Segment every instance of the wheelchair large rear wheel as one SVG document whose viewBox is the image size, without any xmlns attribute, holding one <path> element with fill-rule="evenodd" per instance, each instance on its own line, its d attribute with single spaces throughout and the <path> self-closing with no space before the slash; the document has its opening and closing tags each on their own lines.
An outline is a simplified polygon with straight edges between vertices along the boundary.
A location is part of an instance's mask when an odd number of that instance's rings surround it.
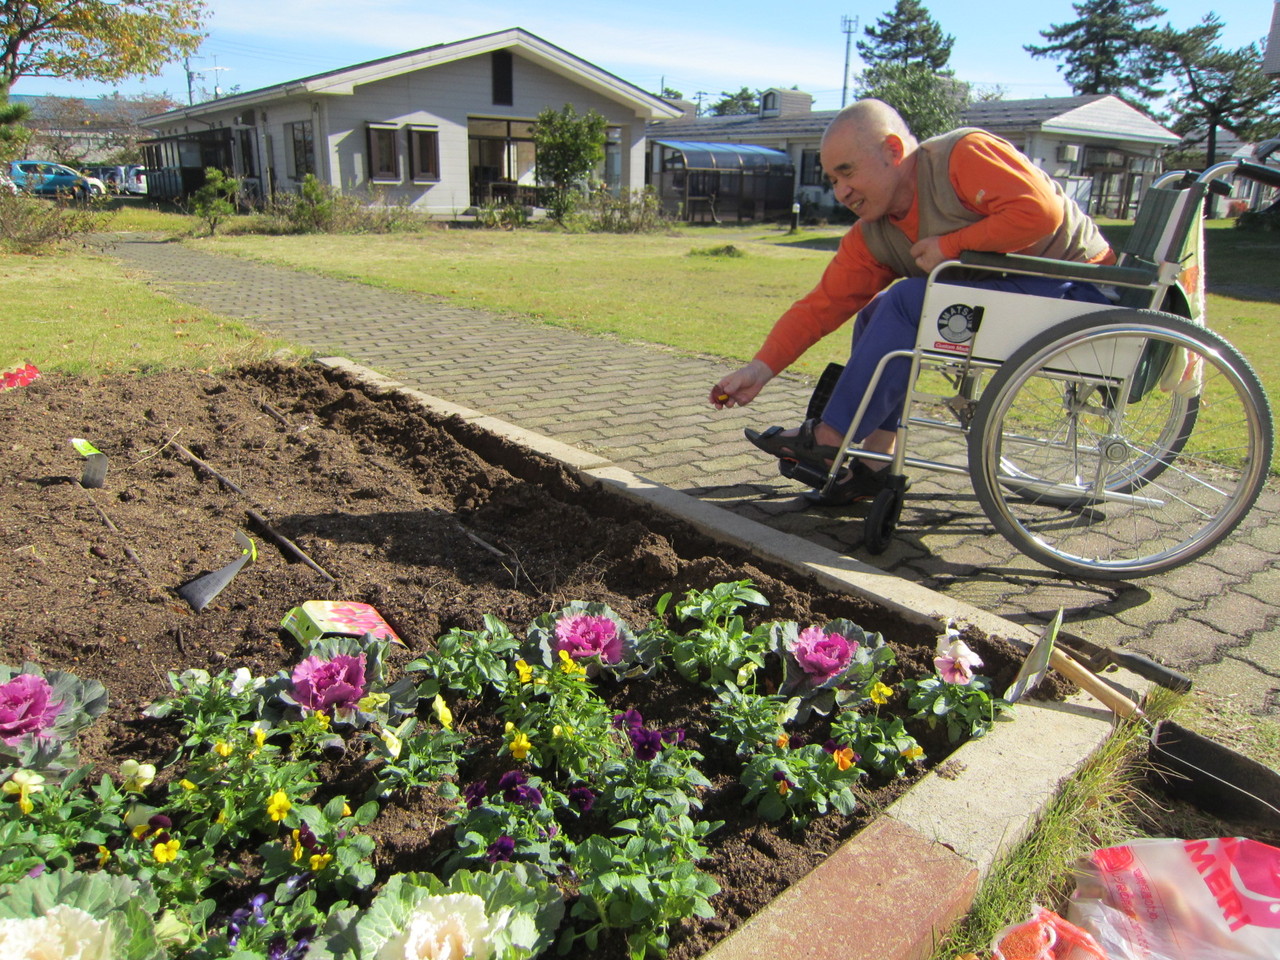
<svg viewBox="0 0 1280 960">
<path fill-rule="evenodd" d="M 976 496 L 996 529 L 1025 554 L 1058 571 L 1085 578 L 1118 579 L 1154 574 L 1181 565 L 1208 551 L 1237 526 L 1260 494 L 1269 469 L 1273 442 L 1271 411 L 1259 381 L 1243 357 L 1221 337 L 1181 318 L 1151 311 L 1119 309 L 1074 318 L 1045 331 L 1020 348 L 993 376 L 979 402 L 969 434 L 969 465 Z M 1152 355 L 1165 357 L 1155 377 L 1143 367 Z"/>
</svg>

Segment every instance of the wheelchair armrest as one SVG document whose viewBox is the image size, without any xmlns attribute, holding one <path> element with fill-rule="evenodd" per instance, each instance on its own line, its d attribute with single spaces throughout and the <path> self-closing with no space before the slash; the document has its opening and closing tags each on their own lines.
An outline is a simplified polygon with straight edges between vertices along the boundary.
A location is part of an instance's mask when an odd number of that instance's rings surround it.
<svg viewBox="0 0 1280 960">
<path fill-rule="evenodd" d="M 1046 276 L 1059 277 L 1098 284 L 1115 284 L 1131 286 L 1150 286 L 1156 281 L 1158 274 L 1154 267 L 1139 267 L 1093 264 L 1014 254 L 1006 254 L 976 251 L 962 251 L 958 260 L 964 265 L 995 270 L 1009 270 Z"/>
</svg>

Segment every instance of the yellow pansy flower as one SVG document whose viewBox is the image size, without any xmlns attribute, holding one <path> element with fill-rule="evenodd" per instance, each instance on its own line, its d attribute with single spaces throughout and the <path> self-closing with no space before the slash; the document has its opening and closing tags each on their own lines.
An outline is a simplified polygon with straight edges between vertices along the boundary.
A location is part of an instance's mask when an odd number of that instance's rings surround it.
<svg viewBox="0 0 1280 960">
<path fill-rule="evenodd" d="M 873 703 L 880 705 L 886 704 L 892 693 L 892 688 L 877 680 L 869 692 L 869 696 Z"/>
<path fill-rule="evenodd" d="M 525 759 L 532 746 L 531 742 L 527 735 L 521 731 L 515 730 L 512 738 L 509 744 L 511 755 L 516 759 Z"/>
<path fill-rule="evenodd" d="M 433 709 L 442 727 L 449 730 L 453 730 L 453 716 L 451 711 L 442 697 L 438 693 L 433 700 Z"/>
<path fill-rule="evenodd" d="M 253 731 L 255 744 L 259 749 L 265 744 L 266 736 L 266 730 L 259 726 L 254 726 Z"/>
<path fill-rule="evenodd" d="M 384 744 L 391 758 L 394 759 L 398 758 L 402 750 L 402 742 L 391 730 L 382 729 L 379 733 L 379 737 Z"/>
<path fill-rule="evenodd" d="M 97 849 L 98 855 L 98 863 L 100 868 L 105 866 L 114 854 L 106 847 L 100 844 Z"/>
<path fill-rule="evenodd" d="M 559 668 L 564 674 L 585 676 L 586 672 L 586 668 L 577 663 L 566 650 L 562 649 L 558 651 L 560 663 Z"/>
<path fill-rule="evenodd" d="M 223 741 L 219 741 L 215 743 L 213 750 L 216 754 L 225 759 L 229 757 L 233 753 L 234 749 L 230 743 Z"/>
<path fill-rule="evenodd" d="M 333 855 L 328 853 L 323 854 L 313 854 L 310 858 L 310 868 L 312 872 L 321 872 L 333 859 Z"/>
<path fill-rule="evenodd" d="M 179 781 L 179 786 L 186 791 L 193 791 L 197 789 L 197 785 L 188 779 L 185 778 Z"/>
<path fill-rule="evenodd" d="M 154 844 L 153 855 L 156 861 L 160 863 L 166 863 L 174 861 L 177 857 L 178 852 L 180 848 L 180 843 L 175 837 L 166 842 Z"/>
<path fill-rule="evenodd" d="M 342 812 L 342 816 L 347 817 L 352 816 L 352 811 L 348 803 L 344 802 Z"/>
<path fill-rule="evenodd" d="M 17 796 L 19 809 L 25 815 L 29 814 L 34 810 L 34 805 L 30 798 L 32 794 L 44 791 L 44 776 L 22 768 L 14 771 L 9 780 L 5 781 L 2 788 L 5 794 Z"/>
<path fill-rule="evenodd" d="M 515 666 L 518 674 L 519 682 L 523 684 L 531 683 L 533 676 L 533 671 L 530 665 L 524 660 L 520 659 L 515 662 Z"/>
<path fill-rule="evenodd" d="M 280 790 L 275 792 L 270 798 L 267 805 L 267 812 L 271 819 L 278 822 L 284 819 L 292 807 L 292 804 L 287 795 L 284 791 Z"/>
<path fill-rule="evenodd" d="M 373 713 L 390 702 L 390 695 L 383 692 L 370 692 L 358 701 L 357 706 L 360 711 L 367 713 Z"/>
<path fill-rule="evenodd" d="M 909 760 L 915 760 L 923 756 L 925 751 L 918 744 L 901 751 L 902 756 Z"/>
</svg>

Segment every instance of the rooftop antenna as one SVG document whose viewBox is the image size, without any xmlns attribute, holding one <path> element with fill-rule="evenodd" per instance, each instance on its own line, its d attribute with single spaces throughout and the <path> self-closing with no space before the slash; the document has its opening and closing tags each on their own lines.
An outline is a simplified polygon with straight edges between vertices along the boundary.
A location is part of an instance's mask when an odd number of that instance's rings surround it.
<svg viewBox="0 0 1280 960">
<path fill-rule="evenodd" d="M 857 17 L 842 16 L 841 27 L 846 36 L 846 45 L 841 106 L 843 108 L 847 102 L 849 69 L 850 61 L 852 35 L 857 31 L 859 22 Z"/>
</svg>

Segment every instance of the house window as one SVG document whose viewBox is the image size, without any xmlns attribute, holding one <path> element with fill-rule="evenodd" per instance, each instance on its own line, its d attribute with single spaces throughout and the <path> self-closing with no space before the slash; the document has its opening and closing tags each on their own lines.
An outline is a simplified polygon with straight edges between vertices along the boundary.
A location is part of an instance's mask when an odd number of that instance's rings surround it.
<svg viewBox="0 0 1280 960">
<path fill-rule="evenodd" d="M 513 56 L 509 50 L 499 50 L 491 53 L 492 85 L 492 101 L 494 105 L 513 105 Z"/>
<path fill-rule="evenodd" d="M 397 127 L 389 125 L 378 125 L 370 124 L 367 129 L 368 137 L 369 179 L 373 181 L 397 182 L 401 179 L 396 139 Z"/>
<path fill-rule="evenodd" d="M 801 159 L 801 186 L 827 186 L 828 182 L 822 169 L 819 150 L 802 150 Z"/>
<path fill-rule="evenodd" d="M 288 151 L 286 155 L 288 176 L 295 180 L 302 180 L 306 175 L 315 173 L 315 154 L 313 124 L 310 120 L 285 124 L 285 130 L 289 143 Z"/>
<path fill-rule="evenodd" d="M 437 128 L 410 127 L 408 133 L 411 176 L 414 182 L 435 181 L 440 180 L 439 149 L 439 136 Z"/>
<path fill-rule="evenodd" d="M 778 94 L 775 92 L 769 92 L 763 95 L 761 103 L 761 112 L 766 113 L 777 112 L 779 108 L 778 105 Z"/>
</svg>

